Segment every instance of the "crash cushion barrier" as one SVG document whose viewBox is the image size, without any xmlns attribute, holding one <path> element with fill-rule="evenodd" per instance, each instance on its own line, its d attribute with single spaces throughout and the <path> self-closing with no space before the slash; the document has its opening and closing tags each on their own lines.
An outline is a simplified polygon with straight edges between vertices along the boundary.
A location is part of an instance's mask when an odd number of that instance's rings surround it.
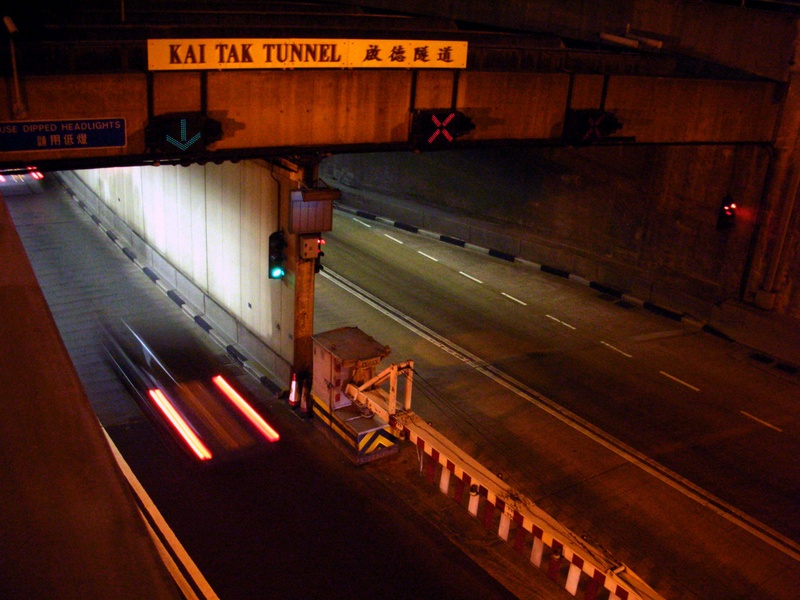
<svg viewBox="0 0 800 600">
<path fill-rule="evenodd" d="M 390 424 L 379 422 L 376 417 L 365 419 L 359 419 L 357 409 L 351 406 L 343 409 L 331 410 L 327 403 L 320 399 L 312 391 L 312 413 L 315 418 L 315 423 L 320 423 L 334 433 L 348 448 L 357 464 L 367 463 L 392 453 L 399 451 L 398 439 L 393 433 Z"/>
<path fill-rule="evenodd" d="M 439 436 L 427 436 L 418 430 L 417 423 L 404 423 L 408 438 L 418 449 L 424 475 L 432 485 L 438 483 L 439 490 L 466 509 L 488 529 L 495 529 L 500 538 L 512 544 L 514 549 L 529 556 L 531 564 L 545 571 L 548 577 L 560 584 L 571 594 L 577 596 L 580 591 L 584 600 L 595 600 L 606 587 L 610 600 L 656 600 L 662 598 L 644 582 L 623 565 L 615 563 L 603 550 L 594 547 L 559 524 L 535 505 L 481 467 L 471 468 L 463 455 L 459 459 L 457 451 L 450 457 L 434 446 Z"/>
</svg>

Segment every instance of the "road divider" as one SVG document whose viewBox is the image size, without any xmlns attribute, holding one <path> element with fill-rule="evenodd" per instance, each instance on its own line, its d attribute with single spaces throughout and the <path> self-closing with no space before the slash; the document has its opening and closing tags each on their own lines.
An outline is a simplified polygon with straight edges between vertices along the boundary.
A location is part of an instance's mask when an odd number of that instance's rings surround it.
<svg viewBox="0 0 800 600">
<path fill-rule="evenodd" d="M 545 571 L 548 577 L 576 597 L 581 591 L 583 600 L 594 600 L 607 592 L 609 600 L 655 600 L 663 598 L 633 572 L 604 549 L 593 545 L 561 524 L 535 504 L 473 458 L 411 411 L 396 414 L 396 423 L 405 430 L 408 439 L 417 449 L 421 472 L 431 484 L 437 484 L 440 491 L 464 508 L 488 529 L 495 530 L 500 538 L 512 544 L 514 549 L 529 557 L 530 564 Z"/>
</svg>

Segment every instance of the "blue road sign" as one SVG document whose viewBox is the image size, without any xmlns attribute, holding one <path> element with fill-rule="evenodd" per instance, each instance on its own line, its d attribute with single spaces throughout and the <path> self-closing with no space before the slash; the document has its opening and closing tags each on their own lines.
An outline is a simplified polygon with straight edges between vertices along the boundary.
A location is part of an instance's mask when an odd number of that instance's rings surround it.
<svg viewBox="0 0 800 600">
<path fill-rule="evenodd" d="M 69 150 L 126 146 L 126 126 L 124 118 L 108 118 L 106 119 L 85 119 L 42 121 L 22 121 L 0 122 L 0 152 L 59 150 Z"/>
</svg>

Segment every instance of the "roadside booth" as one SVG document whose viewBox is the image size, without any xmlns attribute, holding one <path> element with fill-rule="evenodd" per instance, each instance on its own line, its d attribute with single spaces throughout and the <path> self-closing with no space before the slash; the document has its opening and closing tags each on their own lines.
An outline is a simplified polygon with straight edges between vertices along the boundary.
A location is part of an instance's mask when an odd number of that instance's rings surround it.
<svg viewBox="0 0 800 600">
<path fill-rule="evenodd" d="M 312 336 L 313 346 L 312 411 L 316 421 L 335 434 L 352 452 L 352 458 L 359 464 L 366 463 L 398 450 L 398 440 L 388 422 L 375 413 L 352 401 L 344 392 L 348 384 L 360 385 L 374 378 L 378 366 L 390 353 L 390 348 L 381 344 L 356 327 L 343 327 Z"/>
</svg>

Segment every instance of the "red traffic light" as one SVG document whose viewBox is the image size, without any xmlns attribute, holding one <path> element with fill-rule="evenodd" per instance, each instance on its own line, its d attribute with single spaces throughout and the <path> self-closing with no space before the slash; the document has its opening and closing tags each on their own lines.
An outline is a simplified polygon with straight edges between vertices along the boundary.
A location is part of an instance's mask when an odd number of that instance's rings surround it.
<svg viewBox="0 0 800 600">
<path fill-rule="evenodd" d="M 723 199 L 719 209 L 717 224 L 717 230 L 724 231 L 732 229 L 735 224 L 737 208 L 737 205 L 729 195 Z"/>
</svg>

